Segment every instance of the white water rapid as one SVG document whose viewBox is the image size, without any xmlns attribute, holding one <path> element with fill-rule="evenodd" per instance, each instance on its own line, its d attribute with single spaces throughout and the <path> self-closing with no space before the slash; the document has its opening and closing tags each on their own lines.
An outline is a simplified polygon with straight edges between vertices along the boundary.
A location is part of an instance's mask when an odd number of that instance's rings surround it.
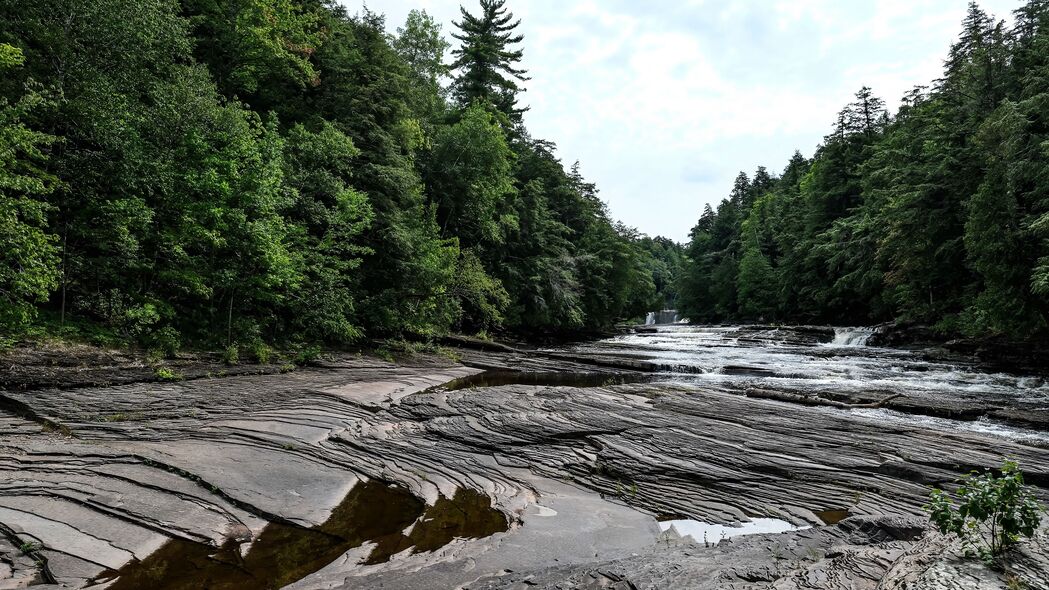
<svg viewBox="0 0 1049 590">
<path fill-rule="evenodd" d="M 864 346 L 874 330 L 857 328 L 824 329 L 820 332 L 804 332 L 787 328 L 716 327 L 660 324 L 656 330 L 629 334 L 570 347 L 568 353 L 649 364 L 659 371 L 661 380 L 698 385 L 702 387 L 743 392 L 750 387 L 803 394 L 824 394 L 831 399 L 840 394 L 889 396 L 895 394 L 975 404 L 1041 411 L 1049 409 L 1049 377 L 992 372 L 961 359 L 948 360 L 941 356 L 926 356 L 919 351 Z M 855 411 L 864 418 L 886 423 L 926 424 L 941 421 L 958 428 L 1049 445 L 1049 432 L 1016 427 L 984 418 L 968 421 L 933 418 L 885 410 Z"/>
<path fill-rule="evenodd" d="M 835 330 L 835 336 L 833 341 L 828 345 L 842 347 L 861 347 L 866 346 L 869 339 L 874 333 L 874 329 L 870 328 L 859 328 L 837 327 Z"/>
</svg>

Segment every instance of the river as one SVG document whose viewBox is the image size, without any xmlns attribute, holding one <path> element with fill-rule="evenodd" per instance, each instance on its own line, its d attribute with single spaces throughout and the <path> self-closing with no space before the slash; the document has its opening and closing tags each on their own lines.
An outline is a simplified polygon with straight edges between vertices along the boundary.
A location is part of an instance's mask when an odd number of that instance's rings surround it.
<svg viewBox="0 0 1049 590">
<path fill-rule="evenodd" d="M 901 394 L 936 407 L 946 404 L 983 408 L 1006 408 L 1029 412 L 1049 412 L 1049 381 L 1044 376 L 1010 374 L 985 370 L 980 365 L 938 350 L 883 348 L 865 345 L 872 328 L 837 328 L 829 342 L 818 342 L 812 335 L 787 328 L 710 327 L 670 325 L 555 350 L 599 358 L 619 358 L 643 361 L 657 369 L 658 380 L 736 392 L 754 388 L 833 397 Z M 892 423 L 900 423 L 959 428 L 1049 446 L 1049 434 L 1041 429 L 1012 425 L 985 415 L 965 420 L 953 420 L 921 413 L 866 408 L 850 410 L 855 416 Z"/>
<path fill-rule="evenodd" d="M 44 387 L 0 392 L 0 542 L 0 588 L 52 578 L 73 589 L 103 582 L 115 588 L 273 590 L 497 588 L 752 588 L 804 578 L 808 587 L 875 590 L 885 580 L 909 581 L 917 566 L 898 558 L 906 552 L 935 563 L 948 550 L 921 537 L 929 523 L 923 507 L 933 486 L 951 486 L 961 474 L 1017 459 L 1042 498 L 1049 498 L 1049 436 L 1039 422 L 1049 409 L 1049 388 L 1044 377 L 997 372 L 938 349 L 899 350 L 873 347 L 870 329 L 666 326 L 647 326 L 604 340 L 538 350 L 517 350 L 486 344 L 454 351 L 460 363 L 439 355 L 417 355 L 392 362 L 365 355 L 336 355 L 290 373 L 207 375 L 170 384 L 138 380 L 114 386 Z M 1022 547 L 1012 564 L 1049 580 L 1048 538 Z"/>
</svg>

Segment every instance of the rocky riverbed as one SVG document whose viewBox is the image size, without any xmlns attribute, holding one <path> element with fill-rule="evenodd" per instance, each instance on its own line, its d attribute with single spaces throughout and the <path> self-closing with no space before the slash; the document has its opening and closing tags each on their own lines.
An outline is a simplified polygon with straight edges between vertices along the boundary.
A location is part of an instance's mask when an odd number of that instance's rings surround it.
<svg viewBox="0 0 1049 590">
<path fill-rule="evenodd" d="M 949 485 L 963 472 L 999 465 L 1006 456 L 1020 461 L 1030 483 L 1049 489 L 1049 387 L 1042 377 L 991 372 L 946 351 L 864 347 L 862 330 L 666 327 L 571 347 L 522 351 L 493 346 L 461 349 L 461 362 L 423 355 L 396 362 L 346 354 L 296 372 L 244 370 L 234 374 L 197 370 L 193 379 L 175 383 L 140 382 L 120 358 L 115 385 L 95 386 L 105 372 L 76 365 L 52 371 L 54 387 L 34 386 L 32 366 L 23 358 L 0 403 L 0 588 L 38 587 L 187 589 L 484 588 L 1049 588 L 1049 540 L 1045 532 L 1016 548 L 1002 572 L 965 560 L 958 546 L 929 531 L 921 508 L 932 485 Z M 788 531 L 718 539 L 682 538 L 676 527 L 663 532 L 656 521 L 673 519 L 716 526 L 771 521 Z M 92 379 L 76 379 L 81 367 Z"/>
</svg>

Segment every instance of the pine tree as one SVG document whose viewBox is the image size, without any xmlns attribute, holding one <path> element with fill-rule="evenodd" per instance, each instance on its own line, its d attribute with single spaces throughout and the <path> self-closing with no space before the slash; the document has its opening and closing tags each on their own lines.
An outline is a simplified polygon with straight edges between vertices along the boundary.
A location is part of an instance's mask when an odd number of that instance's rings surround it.
<svg viewBox="0 0 1049 590">
<path fill-rule="evenodd" d="M 744 213 L 748 215 L 751 208 L 755 202 L 771 190 L 775 184 L 775 180 L 769 173 L 765 166 L 759 166 L 755 172 L 753 179 L 748 187 L 747 194 L 744 200 L 743 209 Z"/>
<path fill-rule="evenodd" d="M 775 272 L 767 257 L 762 251 L 759 243 L 758 230 L 759 221 L 757 215 L 751 215 L 743 224 L 743 252 L 739 267 L 737 299 L 738 297 L 739 314 L 745 319 L 764 321 L 770 319 L 775 312 L 777 287 Z"/>
<path fill-rule="evenodd" d="M 978 190 L 967 203 L 968 212 L 964 240 L 968 261 L 980 279 L 977 295 L 966 311 L 962 329 L 972 335 L 993 334 L 1024 334 L 1044 327 L 1044 318 L 1038 318 L 1032 307 L 1028 281 L 1033 263 L 1030 256 L 1037 246 L 1025 237 L 1021 226 L 1022 216 L 1015 179 L 1021 176 L 1016 166 L 1025 167 L 1030 163 L 1021 161 L 1026 147 L 1023 132 L 1026 121 L 1014 103 L 1007 101 L 984 124 L 977 139 L 988 154 L 989 165 L 985 177 Z"/>
<path fill-rule="evenodd" d="M 750 207 L 748 202 L 751 191 L 751 185 L 749 177 L 746 173 L 741 171 L 737 176 L 734 182 L 732 190 L 728 199 L 736 209 L 742 213 Z"/>
<path fill-rule="evenodd" d="M 875 135 L 881 131 L 887 122 L 887 116 L 884 100 L 874 95 L 870 87 L 864 86 L 856 94 L 856 100 L 847 107 L 845 120 L 847 127 L 847 132 L 853 134 L 857 133 L 862 134 L 868 139 L 873 139 Z"/>
<path fill-rule="evenodd" d="M 712 264 L 713 231 L 716 215 L 711 206 L 707 203 L 700 218 L 690 233 L 690 240 L 685 249 L 686 260 L 678 280 L 679 302 L 679 311 L 694 322 L 712 321 L 714 317 L 714 305 L 710 289 L 710 277 L 713 269 Z"/>
<path fill-rule="evenodd" d="M 492 105 L 516 123 L 527 109 L 517 107 L 517 94 L 522 90 L 517 83 L 528 80 L 527 71 L 516 67 L 523 57 L 523 50 L 510 48 L 523 40 L 523 36 L 514 32 L 519 24 L 505 6 L 505 0 L 480 0 L 481 12 L 480 16 L 471 15 L 465 8 L 461 8 L 462 20 L 455 24 L 461 31 L 452 36 L 461 42 L 461 47 L 452 52 L 456 59 L 451 68 L 460 72 L 453 86 L 454 95 L 460 107 L 465 108 L 478 100 Z"/>
</svg>

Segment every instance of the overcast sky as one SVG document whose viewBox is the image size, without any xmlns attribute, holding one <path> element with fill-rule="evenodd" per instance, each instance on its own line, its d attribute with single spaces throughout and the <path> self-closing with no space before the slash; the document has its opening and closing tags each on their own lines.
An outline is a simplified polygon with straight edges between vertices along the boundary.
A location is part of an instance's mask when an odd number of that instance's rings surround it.
<svg viewBox="0 0 1049 590">
<path fill-rule="evenodd" d="M 727 195 L 739 170 L 751 172 L 760 164 L 779 174 L 795 148 L 810 157 L 839 112 L 861 86 L 869 85 L 894 108 L 906 90 L 937 78 L 950 43 L 957 37 L 967 0 L 666 0 L 642 2 L 634 0 L 508 0 L 507 5 L 522 22 L 524 64 L 532 77 L 520 102 L 531 107 L 524 119 L 533 136 L 554 141 L 565 164 L 580 160 L 585 177 L 597 184 L 615 217 L 645 233 L 684 241 L 706 203 L 715 204 Z M 447 37 L 462 4 L 477 13 L 477 0 L 367 0 L 369 9 L 386 14 L 390 32 L 402 24 L 411 8 L 423 8 L 441 24 Z M 980 5 L 1000 18 L 1009 17 L 1021 0 L 984 0 Z M 355 13 L 363 0 L 340 0 Z"/>
</svg>

